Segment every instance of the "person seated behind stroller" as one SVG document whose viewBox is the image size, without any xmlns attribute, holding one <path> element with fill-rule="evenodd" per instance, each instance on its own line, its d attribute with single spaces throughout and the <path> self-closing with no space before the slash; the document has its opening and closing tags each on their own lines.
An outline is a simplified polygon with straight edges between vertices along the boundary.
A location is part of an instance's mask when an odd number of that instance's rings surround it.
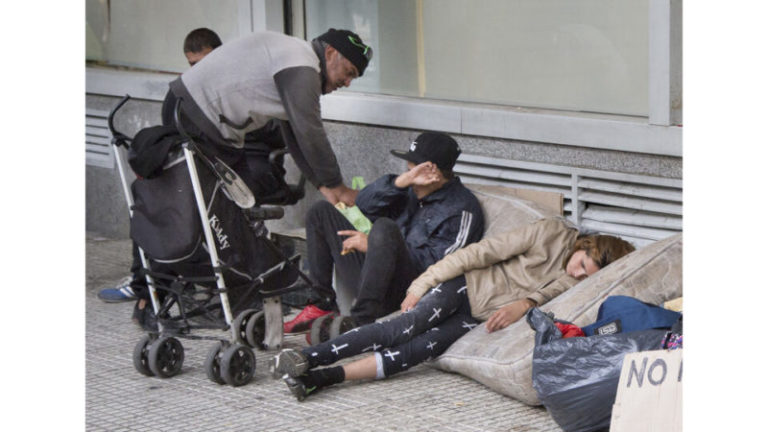
<svg viewBox="0 0 768 432">
<path fill-rule="evenodd" d="M 284 331 L 288 333 L 306 330 L 314 319 L 333 312 L 337 308 L 332 283 L 334 265 L 338 280 L 345 287 L 355 287 L 356 299 L 350 313 L 358 325 L 366 324 L 397 309 L 410 282 L 429 266 L 446 255 L 481 238 L 484 230 L 484 222 L 482 210 L 476 198 L 451 171 L 461 151 L 456 141 L 444 133 L 426 132 L 419 135 L 407 151 L 390 151 L 393 155 L 408 161 L 408 170 L 399 175 L 391 174 L 383 176 L 361 190 L 355 202 L 364 215 L 373 221 L 369 235 L 357 231 L 348 220 L 328 202 L 317 202 L 306 215 L 307 259 L 315 293 L 323 297 L 319 301 L 306 307 L 294 320 L 285 323 Z"/>
<path fill-rule="evenodd" d="M 532 306 L 541 306 L 585 278 L 634 250 L 633 246 L 619 238 L 605 235 L 579 236 L 577 229 L 560 217 L 543 219 L 515 230 L 482 240 L 453 253 L 431 266 L 409 286 L 408 295 L 401 305 L 402 314 L 388 321 L 363 326 L 324 343 L 299 350 L 285 349 L 273 359 L 274 372 L 281 375 L 292 393 L 300 401 L 324 387 L 347 380 L 385 378 L 440 355 L 456 340 L 484 320 L 487 332 L 500 330 L 519 320 Z M 318 369 L 318 366 L 330 365 L 342 359 L 368 352 L 374 353 L 347 365 Z"/>
</svg>

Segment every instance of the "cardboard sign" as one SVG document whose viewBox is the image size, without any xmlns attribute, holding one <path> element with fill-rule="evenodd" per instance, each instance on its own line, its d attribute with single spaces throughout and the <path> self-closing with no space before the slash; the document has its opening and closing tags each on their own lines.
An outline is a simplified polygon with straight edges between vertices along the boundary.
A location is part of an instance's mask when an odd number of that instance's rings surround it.
<svg viewBox="0 0 768 432">
<path fill-rule="evenodd" d="M 612 413 L 610 432 L 640 431 L 647 432 L 682 431 L 682 349 L 672 350 L 648 351 L 629 354 L 625 356 Z"/>
</svg>

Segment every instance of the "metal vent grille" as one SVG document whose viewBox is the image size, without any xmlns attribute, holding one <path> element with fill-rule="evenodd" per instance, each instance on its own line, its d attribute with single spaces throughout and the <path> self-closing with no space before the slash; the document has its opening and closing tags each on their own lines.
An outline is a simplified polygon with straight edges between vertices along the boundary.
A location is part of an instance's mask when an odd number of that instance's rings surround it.
<svg viewBox="0 0 768 432">
<path fill-rule="evenodd" d="M 563 194 L 565 215 L 583 230 L 617 235 L 640 247 L 682 231 L 682 180 L 587 169 L 538 163 L 506 160 L 481 156 L 462 154 L 454 169 L 465 183 L 491 184 L 545 191 L 559 192 Z"/>
<path fill-rule="evenodd" d="M 86 110 L 85 123 L 86 164 L 106 168 L 114 168 L 114 157 L 110 145 L 111 135 L 108 128 L 107 121 L 108 111 Z"/>
</svg>

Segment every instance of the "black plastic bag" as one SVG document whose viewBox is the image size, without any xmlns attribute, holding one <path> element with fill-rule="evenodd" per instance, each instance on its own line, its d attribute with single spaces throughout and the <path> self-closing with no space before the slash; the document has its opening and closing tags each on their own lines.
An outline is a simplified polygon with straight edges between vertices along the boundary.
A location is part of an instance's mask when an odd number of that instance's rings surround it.
<svg viewBox="0 0 768 432">
<path fill-rule="evenodd" d="M 534 307 L 525 315 L 529 324 L 536 332 L 533 360 L 533 385 L 541 402 L 561 428 L 568 432 L 606 430 L 610 425 L 611 414 L 625 353 L 660 349 L 667 330 L 642 330 L 633 332 L 585 337 L 575 337 L 563 339 L 560 330 L 554 325 L 555 319 Z"/>
</svg>

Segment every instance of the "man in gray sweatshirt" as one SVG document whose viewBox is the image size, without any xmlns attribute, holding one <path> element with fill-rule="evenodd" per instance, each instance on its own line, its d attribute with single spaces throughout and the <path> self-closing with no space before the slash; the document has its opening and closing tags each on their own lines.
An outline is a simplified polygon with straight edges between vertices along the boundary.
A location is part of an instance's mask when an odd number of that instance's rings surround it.
<svg viewBox="0 0 768 432">
<path fill-rule="evenodd" d="M 275 125 L 269 120 L 277 120 L 283 140 L 294 161 L 305 176 L 330 203 L 344 202 L 348 205 L 354 205 L 356 192 L 344 185 L 339 166 L 322 124 L 319 99 L 321 95 L 349 85 L 352 80 L 362 75 L 372 55 L 372 49 L 364 44 L 356 34 L 347 30 L 331 29 L 310 42 L 275 32 L 257 32 L 227 43 L 213 51 L 193 67 L 171 83 L 170 88 L 175 97 L 181 99 L 181 121 L 183 128 L 200 143 L 203 151 L 221 159 L 238 172 L 247 184 L 251 183 L 243 146 L 247 133 Z"/>
</svg>

